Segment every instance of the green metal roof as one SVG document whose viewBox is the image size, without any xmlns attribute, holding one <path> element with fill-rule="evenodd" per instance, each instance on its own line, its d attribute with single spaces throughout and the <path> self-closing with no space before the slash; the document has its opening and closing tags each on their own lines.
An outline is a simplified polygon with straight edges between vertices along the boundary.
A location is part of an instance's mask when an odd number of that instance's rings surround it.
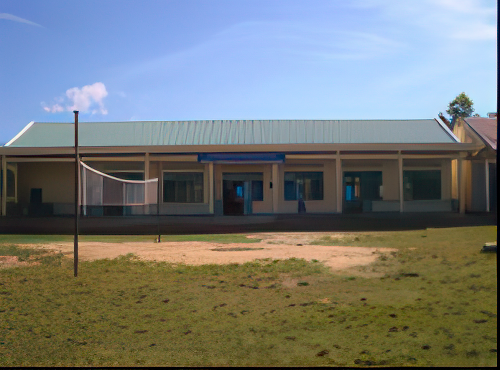
<svg viewBox="0 0 500 370">
<path fill-rule="evenodd" d="M 457 143 L 456 138 L 447 128 L 435 119 L 421 119 L 417 120 L 216 120 L 194 121 L 145 121 L 107 122 L 79 122 L 79 145 L 85 147 L 104 147 L 206 145 L 236 145 L 240 144 L 253 145 L 265 144 L 269 145 L 284 144 L 387 144 L 391 143 L 418 144 Z M 47 147 L 70 147 L 74 145 L 74 123 L 52 123 L 32 122 L 5 146 L 14 147 L 36 148 Z"/>
</svg>

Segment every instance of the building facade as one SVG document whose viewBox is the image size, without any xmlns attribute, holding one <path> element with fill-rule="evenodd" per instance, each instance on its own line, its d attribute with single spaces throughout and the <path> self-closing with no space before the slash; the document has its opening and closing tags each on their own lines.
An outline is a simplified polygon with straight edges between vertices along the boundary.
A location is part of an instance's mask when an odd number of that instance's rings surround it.
<svg viewBox="0 0 500 370">
<path fill-rule="evenodd" d="M 465 212 L 465 177 L 453 172 L 453 168 L 465 168 L 465 159 L 480 148 L 477 143 L 463 143 L 438 119 L 419 120 L 363 120 L 359 121 L 313 120 L 178 121 L 134 122 L 91 122 L 79 124 L 79 148 L 82 162 L 108 176 L 133 181 L 159 178 L 159 213 L 163 215 L 236 215 L 312 213 L 409 212 Z M 4 147 L 0 147 L 1 165 L 1 216 L 60 215 L 74 214 L 74 123 L 36 123 L 32 122 Z M 101 206 L 84 207 L 83 214 L 88 216 L 149 214 L 157 212 L 155 207 L 110 204 L 101 196 Z"/>
</svg>

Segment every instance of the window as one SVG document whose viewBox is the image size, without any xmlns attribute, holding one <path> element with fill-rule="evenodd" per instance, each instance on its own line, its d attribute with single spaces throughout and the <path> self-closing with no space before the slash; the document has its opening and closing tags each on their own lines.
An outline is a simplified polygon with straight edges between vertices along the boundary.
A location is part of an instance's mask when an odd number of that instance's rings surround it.
<svg viewBox="0 0 500 370">
<path fill-rule="evenodd" d="M 203 172 L 197 172 L 191 173 L 183 172 L 165 172 L 163 176 L 163 202 L 188 203 L 203 203 Z"/>
<path fill-rule="evenodd" d="M 7 192 L 6 190 L 7 197 L 7 201 L 17 201 L 17 193 L 16 189 L 17 185 L 17 164 L 8 164 L 6 173 L 7 181 Z M 3 178 L 3 170 L 0 170 L 0 195 L 3 196 L 3 188 L 2 184 Z"/>
<path fill-rule="evenodd" d="M 241 198 L 243 198 L 243 185 L 237 185 L 236 188 L 236 197 Z"/>
<path fill-rule="evenodd" d="M 323 200 L 323 172 L 285 172 L 284 179 L 284 194 L 285 200 L 297 200 L 301 198 L 304 200 Z"/>
<path fill-rule="evenodd" d="M 40 188 L 31 188 L 30 191 L 30 203 L 33 204 L 42 204 L 42 189 Z"/>
<path fill-rule="evenodd" d="M 359 199 L 361 194 L 360 189 L 360 177 L 345 176 L 345 181 L 346 185 L 345 200 L 348 201 L 354 201 Z"/>
<path fill-rule="evenodd" d="M 382 171 L 361 171 L 351 172 L 344 172 L 345 194 L 345 200 L 347 201 L 374 200 L 382 200 Z"/>
<path fill-rule="evenodd" d="M 252 180 L 254 181 L 251 181 L 252 187 L 252 200 L 255 201 L 263 201 L 263 181 L 256 180 Z"/>
<path fill-rule="evenodd" d="M 422 171 L 413 170 L 411 171 L 404 171 L 404 200 L 408 201 L 415 200 L 437 200 L 441 199 L 441 170 L 420 170 Z"/>
<path fill-rule="evenodd" d="M 107 174 L 114 177 L 124 180 L 138 180 L 143 181 L 144 179 L 144 172 L 140 171 L 108 171 Z"/>
</svg>

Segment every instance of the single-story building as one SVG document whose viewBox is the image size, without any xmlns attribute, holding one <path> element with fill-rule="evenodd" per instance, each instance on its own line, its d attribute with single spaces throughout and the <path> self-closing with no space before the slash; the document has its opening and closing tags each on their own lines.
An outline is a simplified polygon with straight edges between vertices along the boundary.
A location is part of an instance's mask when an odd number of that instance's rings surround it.
<svg viewBox="0 0 500 370">
<path fill-rule="evenodd" d="M 496 165 L 497 151 L 497 117 L 496 113 L 490 113 L 488 117 L 477 117 L 459 118 L 454 125 L 453 132 L 462 143 L 473 143 L 479 146 L 477 150 L 470 152 L 466 159 L 465 167 L 466 185 L 465 210 L 469 212 L 496 212 L 497 206 L 497 169 Z M 452 168 L 454 173 L 458 170 Z"/>
<path fill-rule="evenodd" d="M 304 204 L 307 213 L 395 212 L 465 212 L 465 176 L 463 172 L 454 179 L 451 167 L 464 168 L 466 159 L 482 148 L 480 143 L 462 143 L 440 119 L 415 119 L 411 120 L 233 120 L 118 122 L 79 122 L 79 150 L 82 162 L 108 177 L 135 181 L 159 178 L 159 213 L 163 215 L 221 215 L 290 214 L 299 212 L 299 203 Z M 57 215 L 74 214 L 74 123 L 53 123 L 31 122 L 0 150 L 1 164 L 1 215 Z M 137 207 L 109 202 L 101 195 L 93 206 L 82 210 L 85 215 L 124 215 L 157 212 L 149 207 Z"/>
</svg>

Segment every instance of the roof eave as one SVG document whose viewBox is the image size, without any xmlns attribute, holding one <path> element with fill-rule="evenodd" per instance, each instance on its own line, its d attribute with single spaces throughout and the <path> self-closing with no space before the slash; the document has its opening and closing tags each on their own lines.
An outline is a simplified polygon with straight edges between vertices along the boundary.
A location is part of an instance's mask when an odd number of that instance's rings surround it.
<svg viewBox="0 0 500 370">
<path fill-rule="evenodd" d="M 183 153 L 192 153 L 239 152 L 292 152 L 325 151 L 332 152 L 341 151 L 345 152 L 354 151 L 358 152 L 369 151 L 393 151 L 397 152 L 412 151 L 441 151 L 464 152 L 478 150 L 482 145 L 470 143 L 444 143 L 410 144 L 395 143 L 385 144 L 368 144 L 364 143 L 348 144 L 264 144 L 258 145 L 254 144 L 248 145 L 241 144 L 235 145 L 190 145 L 168 146 L 139 146 L 117 147 L 80 147 L 78 151 L 82 154 L 101 154 L 154 153 L 176 154 Z M 74 155 L 74 147 L 45 147 L 41 148 L 33 147 L 28 148 L 16 147 L 0 147 L 0 154 L 10 156 Z"/>
<path fill-rule="evenodd" d="M 487 140 L 472 126 L 469 123 L 466 119 L 463 119 L 463 120 L 467 126 L 472 132 L 474 134 L 475 134 L 478 139 L 486 146 L 490 148 L 491 149 L 496 151 L 496 147 L 493 147 L 493 144 L 491 143 Z"/>
</svg>

